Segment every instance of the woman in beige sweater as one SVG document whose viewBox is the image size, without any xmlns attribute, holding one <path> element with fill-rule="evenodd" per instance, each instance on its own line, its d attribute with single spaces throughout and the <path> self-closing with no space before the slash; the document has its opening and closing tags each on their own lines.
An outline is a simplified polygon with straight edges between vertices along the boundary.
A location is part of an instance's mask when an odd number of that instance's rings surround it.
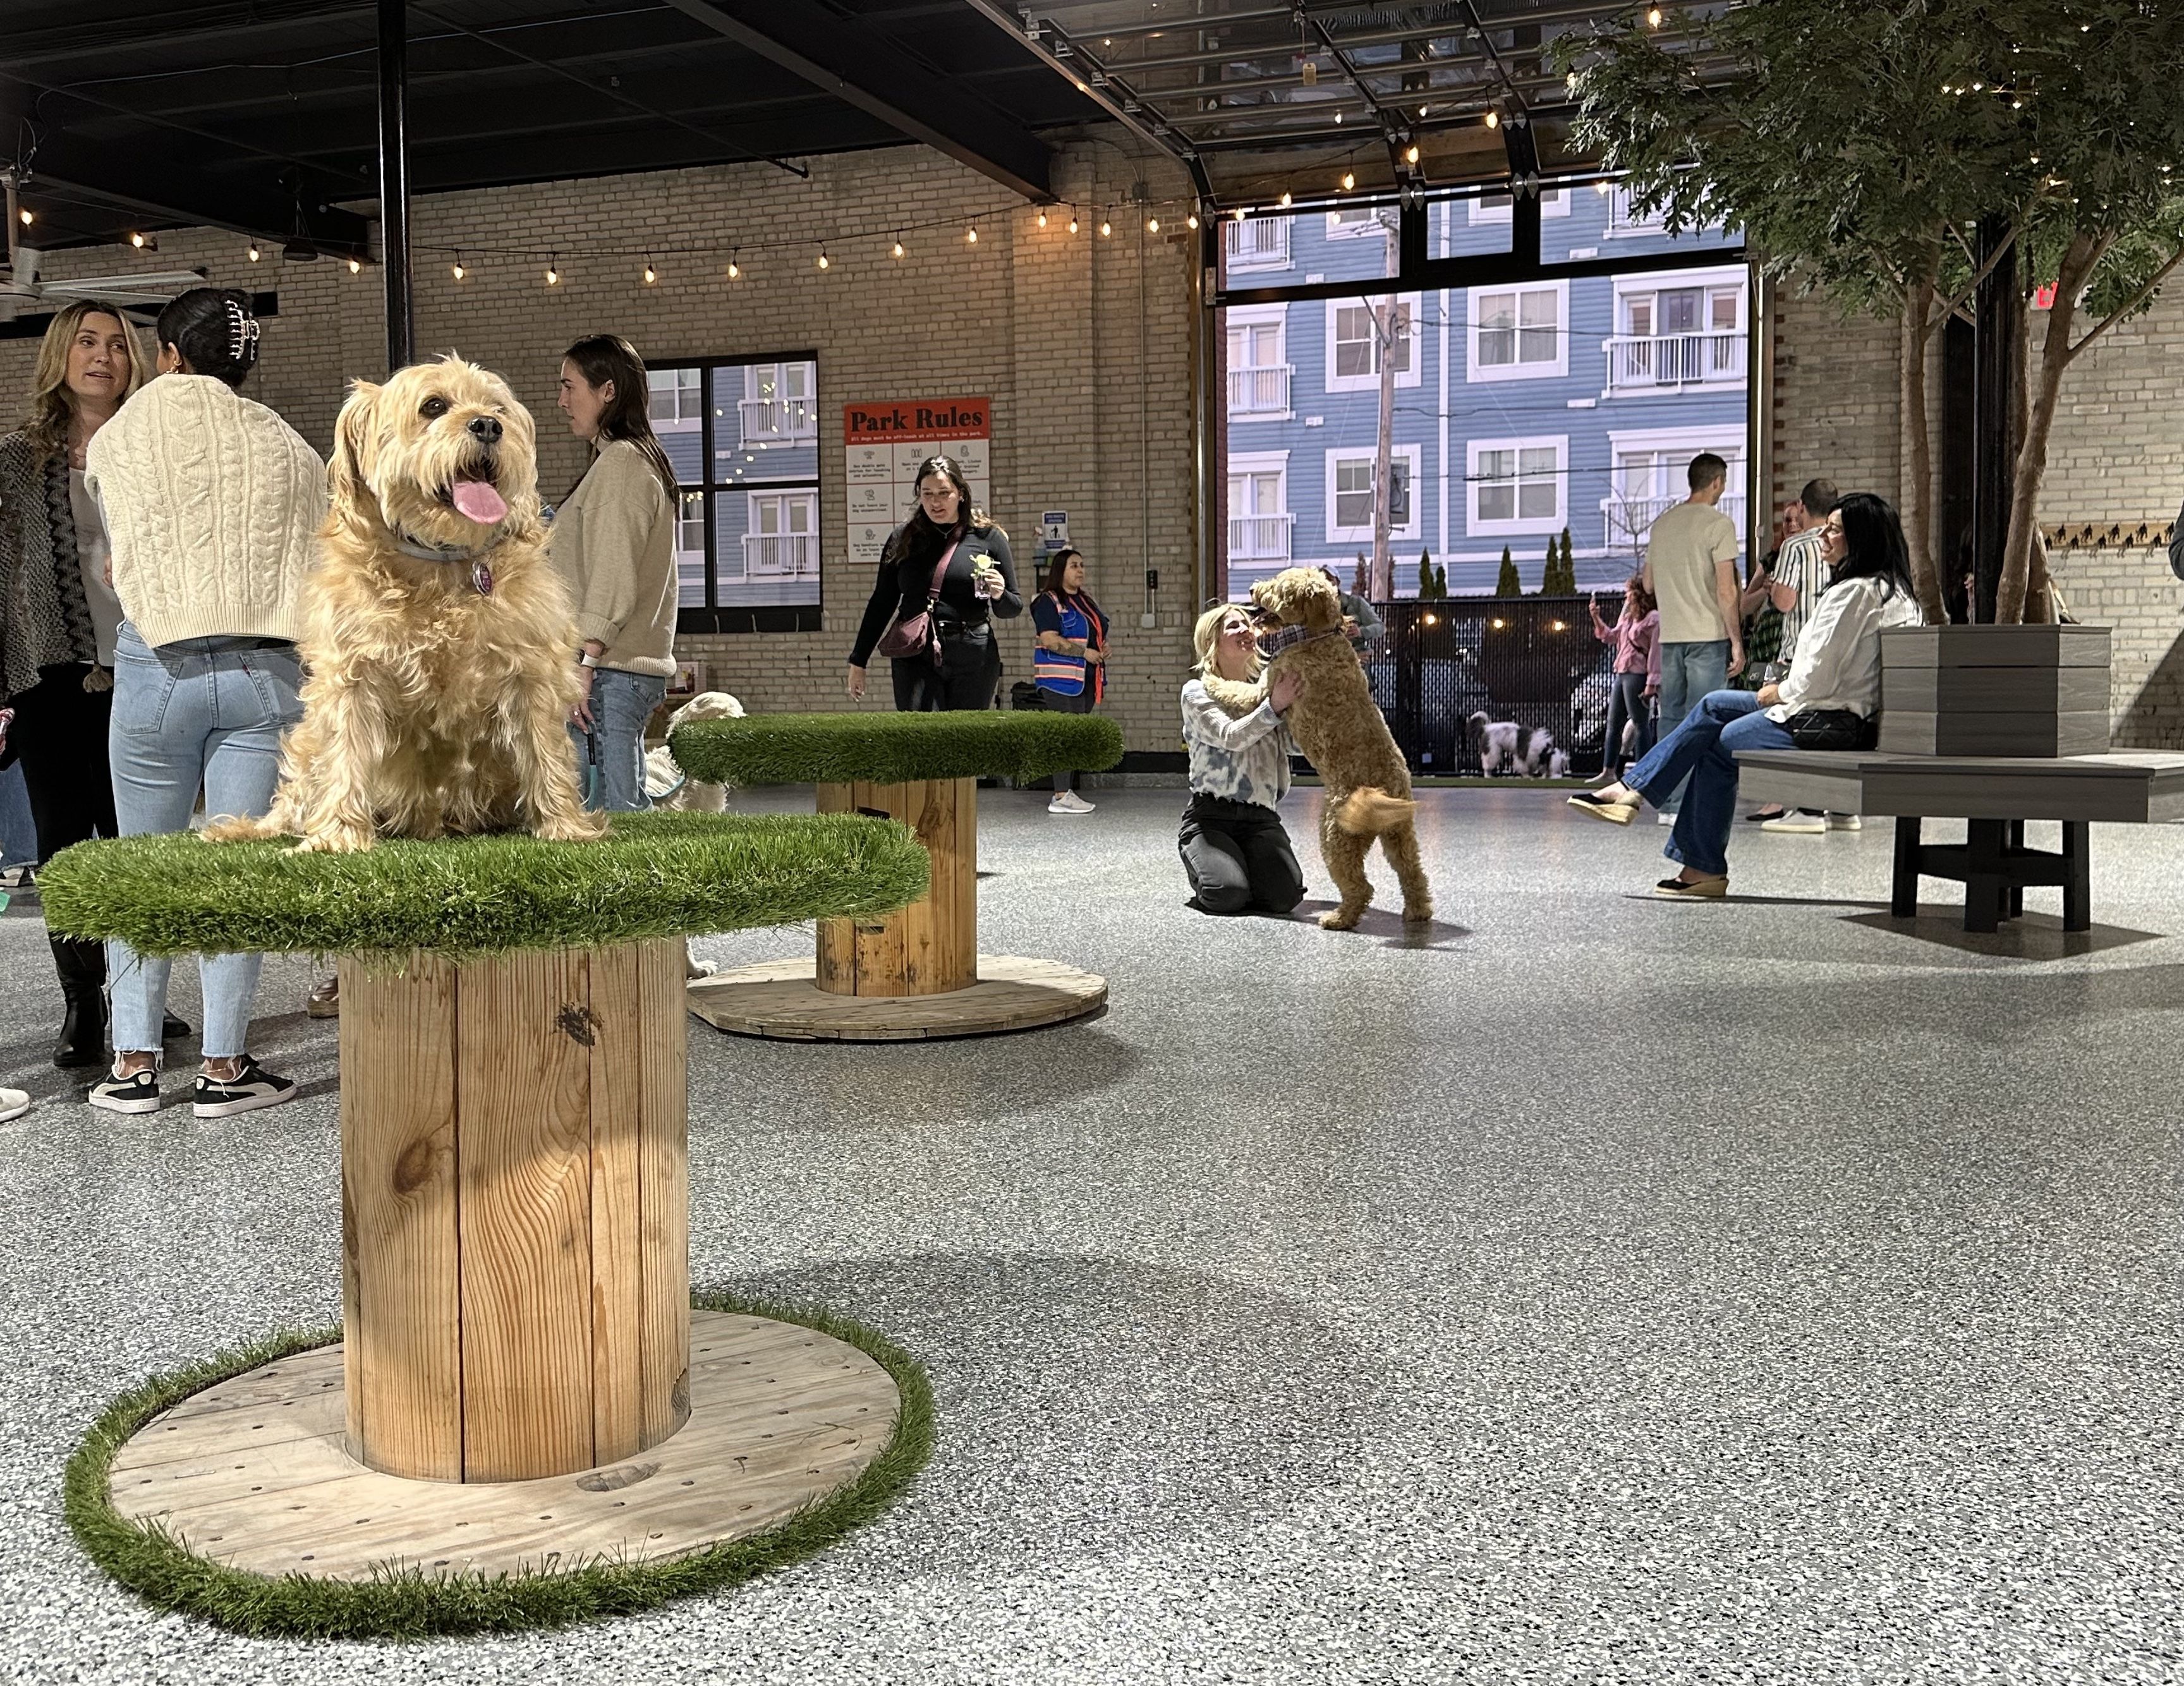
<svg viewBox="0 0 2184 1686">
<path fill-rule="evenodd" d="M 126 617 L 118 631 L 109 753 L 121 835 L 187 830 L 201 788 L 209 814 L 260 816 L 271 806 L 281 732 L 301 716 L 298 654 L 301 592 L 326 509 L 325 465 L 277 415 L 236 391 L 256 362 L 259 329 L 242 292 L 198 287 L 172 301 L 158 320 L 159 373 L 98 435 L 88 454 L 88 477 L 108 516 L 114 585 Z M 266 1071 L 248 1054 L 247 1038 L 260 957 L 230 954 L 200 960 L 205 1020 L 193 1110 L 198 1117 L 221 1117 L 292 1099 L 293 1081 Z M 110 1076 L 90 1091 L 92 1105 L 120 1113 L 149 1113 L 160 1105 L 158 1047 L 170 965 L 116 942 L 109 944 L 115 1061 Z"/>
<path fill-rule="evenodd" d="M 586 691 L 571 726 L 580 758 L 579 775 L 591 807 L 611 812 L 647 810 L 644 763 L 645 727 L 674 672 L 673 639 L 678 604 L 673 551 L 677 495 L 675 473 L 649 425 L 648 373 L 634 348 L 617 336 L 593 336 L 571 345 L 561 364 L 559 402 L 576 436 L 592 443 L 595 454 L 589 469 L 553 519 L 549 554 L 570 588 L 582 648 L 571 654 L 583 668 Z"/>
</svg>

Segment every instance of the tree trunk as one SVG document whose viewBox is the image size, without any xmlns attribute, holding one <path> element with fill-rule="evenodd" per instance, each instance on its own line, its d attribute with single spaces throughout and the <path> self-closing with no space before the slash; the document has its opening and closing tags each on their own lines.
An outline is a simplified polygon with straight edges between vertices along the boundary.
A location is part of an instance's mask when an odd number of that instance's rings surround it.
<svg viewBox="0 0 2184 1686">
<path fill-rule="evenodd" d="M 1933 559 L 1933 475 L 1931 441 L 1927 409 L 1926 360 L 1936 288 L 1935 278 L 1928 275 L 1916 279 L 1907 290 L 1903 302 L 1901 362 L 1901 428 L 1909 457 L 1901 503 L 1912 577 L 1922 608 L 1931 623 L 1946 624 L 1948 615 Z"/>
<path fill-rule="evenodd" d="M 1396 334 L 1399 300 L 1389 295 L 1374 306 L 1375 346 L 1379 366 L 1379 403 L 1376 453 L 1373 481 L 1373 544 L 1371 564 L 1372 598 L 1383 602 L 1393 598 L 1393 565 L 1390 544 L 1390 504 L 1393 477 L 1392 436 L 1396 369 Z"/>
<path fill-rule="evenodd" d="M 2032 377 L 2031 361 L 2031 303 L 2029 296 L 2017 314 L 2013 353 L 2017 375 L 2013 388 L 2011 446 L 2013 453 L 2021 450 L 2029 430 Z M 2046 624 L 2053 619 L 2047 549 L 2038 523 L 2036 507 L 2033 513 L 2032 543 L 2024 620 L 2028 623 Z"/>
<path fill-rule="evenodd" d="M 1997 624 L 2023 623 L 2031 582 L 2038 502 L 2044 481 L 2048 449 L 2062 381 L 2070 359 L 2070 342 L 2077 295 L 2105 250 L 2105 242 L 2081 231 L 2074 235 L 2059 263 L 2054 298 L 2013 476 L 2010 516 L 1997 598 L 1996 618 Z"/>
</svg>

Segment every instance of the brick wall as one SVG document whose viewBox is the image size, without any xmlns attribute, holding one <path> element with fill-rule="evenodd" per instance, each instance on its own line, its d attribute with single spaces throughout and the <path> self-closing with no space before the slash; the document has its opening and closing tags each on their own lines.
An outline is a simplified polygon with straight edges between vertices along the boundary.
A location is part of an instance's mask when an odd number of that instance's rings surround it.
<svg viewBox="0 0 2184 1686">
<path fill-rule="evenodd" d="M 1098 594 L 1117 623 L 1110 697 L 1131 748 L 1170 750 L 1178 744 L 1175 704 L 1195 603 L 1189 370 L 1190 253 L 1178 215 L 1147 236 L 1140 216 L 1113 213 L 1114 236 L 1102 239 L 1091 216 L 1072 237 L 1066 213 L 1039 231 L 1034 211 L 983 178 L 922 147 L 811 159 L 809 181 L 764 165 L 716 168 L 427 197 L 413 208 L 419 348 L 456 350 L 504 374 L 538 421 L 541 488 L 555 497 L 574 481 L 586 459 L 554 407 L 560 350 L 582 333 L 618 331 L 654 360 L 816 348 L 820 381 L 824 630 L 816 633 L 686 637 L 678 645 L 755 710 L 847 708 L 843 668 L 872 576 L 839 560 L 845 505 L 837 417 L 840 403 L 942 392 L 992 394 L 994 513 L 1013 537 L 1029 596 L 1044 509 L 1066 509 Z M 337 263 L 248 262 L 239 236 L 201 230 L 162 232 L 156 254 L 122 248 L 53 253 L 49 275 L 203 266 L 213 283 L 279 292 L 281 314 L 265 323 L 262 369 L 250 388 L 324 451 L 347 381 L 384 373 L 382 275 Z M 1139 178 L 1156 201 L 1184 197 L 1181 173 L 1089 146 L 1065 149 L 1055 175 L 1062 194 L 1084 203 L 1122 201 Z M 0 341 L 0 415 L 19 412 L 36 342 Z M 1029 676 L 1029 615 L 1003 626 L 1000 643 L 1011 680 Z M 1161 570 L 1155 628 L 1140 626 L 1146 566 Z M 644 258 L 582 255 L 653 249 L 658 282 L 644 284 Z M 863 707 L 892 706 L 883 662 Z M 727 280 L 725 252 L 740 242 L 741 280 Z M 557 253 L 561 285 L 543 284 L 547 249 Z M 450 270 L 458 244 L 468 274 L 458 283 Z M 888 255 L 898 226 L 909 256 Z M 815 267 L 822 236 L 831 268 Z"/>
</svg>

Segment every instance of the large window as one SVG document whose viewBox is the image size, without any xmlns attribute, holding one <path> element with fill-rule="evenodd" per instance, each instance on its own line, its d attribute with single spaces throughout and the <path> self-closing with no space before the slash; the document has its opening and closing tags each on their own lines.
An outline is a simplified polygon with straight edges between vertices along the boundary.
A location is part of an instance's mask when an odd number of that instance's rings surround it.
<svg viewBox="0 0 2184 1686">
<path fill-rule="evenodd" d="M 1495 537 L 1557 532 L 1565 522 L 1568 437 L 1556 436 L 1511 439 L 1474 439 L 1469 445 L 1469 531 Z"/>
<path fill-rule="evenodd" d="M 1377 454 L 1369 448 L 1361 451 L 1340 448 L 1328 452 L 1326 541 L 1330 543 L 1369 543 L 1373 537 L 1373 486 Z M 1389 485 L 1389 515 L 1391 539 L 1408 541 L 1419 535 L 1418 487 L 1422 459 L 1421 446 L 1397 443 L 1392 454 Z"/>
<path fill-rule="evenodd" d="M 1474 381 L 1559 378 L 1568 373 L 1568 282 L 1556 281 L 1539 285 L 1470 289 L 1468 301 L 1471 317 L 1468 378 Z"/>
<path fill-rule="evenodd" d="M 1285 420 L 1291 413 L 1291 378 L 1294 371 L 1285 353 L 1285 307 L 1277 305 L 1253 309 L 1239 309 L 1229 311 L 1227 335 L 1228 415 L 1238 420 Z"/>
<path fill-rule="evenodd" d="M 1741 385 L 1747 378 L 1748 333 L 1746 318 L 1747 283 L 1742 270 L 1716 269 L 1618 281 L 1614 334 L 1609 338 L 1607 392 L 1612 397 L 1655 396 L 1711 385 Z"/>
<path fill-rule="evenodd" d="M 682 487 L 675 529 L 678 598 L 684 630 L 783 630 L 816 626 L 822 597 L 816 358 L 805 353 L 713 360 L 650 369 L 650 416 Z"/>
<path fill-rule="evenodd" d="M 1326 392 L 1334 392 L 1357 391 L 1378 386 L 1379 373 L 1380 330 L 1375 320 L 1376 303 L 1361 300 L 1330 300 L 1327 302 Z M 1393 305 L 1391 362 L 1397 387 L 1414 387 L 1421 383 L 1420 361 L 1416 354 L 1417 327 L 1422 314 L 1419 294 L 1406 294 L 1377 306 Z"/>
</svg>

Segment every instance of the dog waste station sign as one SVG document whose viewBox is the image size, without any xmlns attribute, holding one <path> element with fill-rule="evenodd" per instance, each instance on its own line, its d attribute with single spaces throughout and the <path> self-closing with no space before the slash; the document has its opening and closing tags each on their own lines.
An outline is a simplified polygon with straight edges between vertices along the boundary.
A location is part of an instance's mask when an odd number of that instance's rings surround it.
<svg viewBox="0 0 2184 1686">
<path fill-rule="evenodd" d="M 943 397 L 854 403 L 844 405 L 848 554 L 852 561 L 878 564 L 890 531 L 909 516 L 916 498 L 916 476 L 921 463 L 935 453 L 946 453 L 960 461 L 978 505 L 991 509 L 990 462 L 992 403 L 989 397 Z"/>
</svg>

